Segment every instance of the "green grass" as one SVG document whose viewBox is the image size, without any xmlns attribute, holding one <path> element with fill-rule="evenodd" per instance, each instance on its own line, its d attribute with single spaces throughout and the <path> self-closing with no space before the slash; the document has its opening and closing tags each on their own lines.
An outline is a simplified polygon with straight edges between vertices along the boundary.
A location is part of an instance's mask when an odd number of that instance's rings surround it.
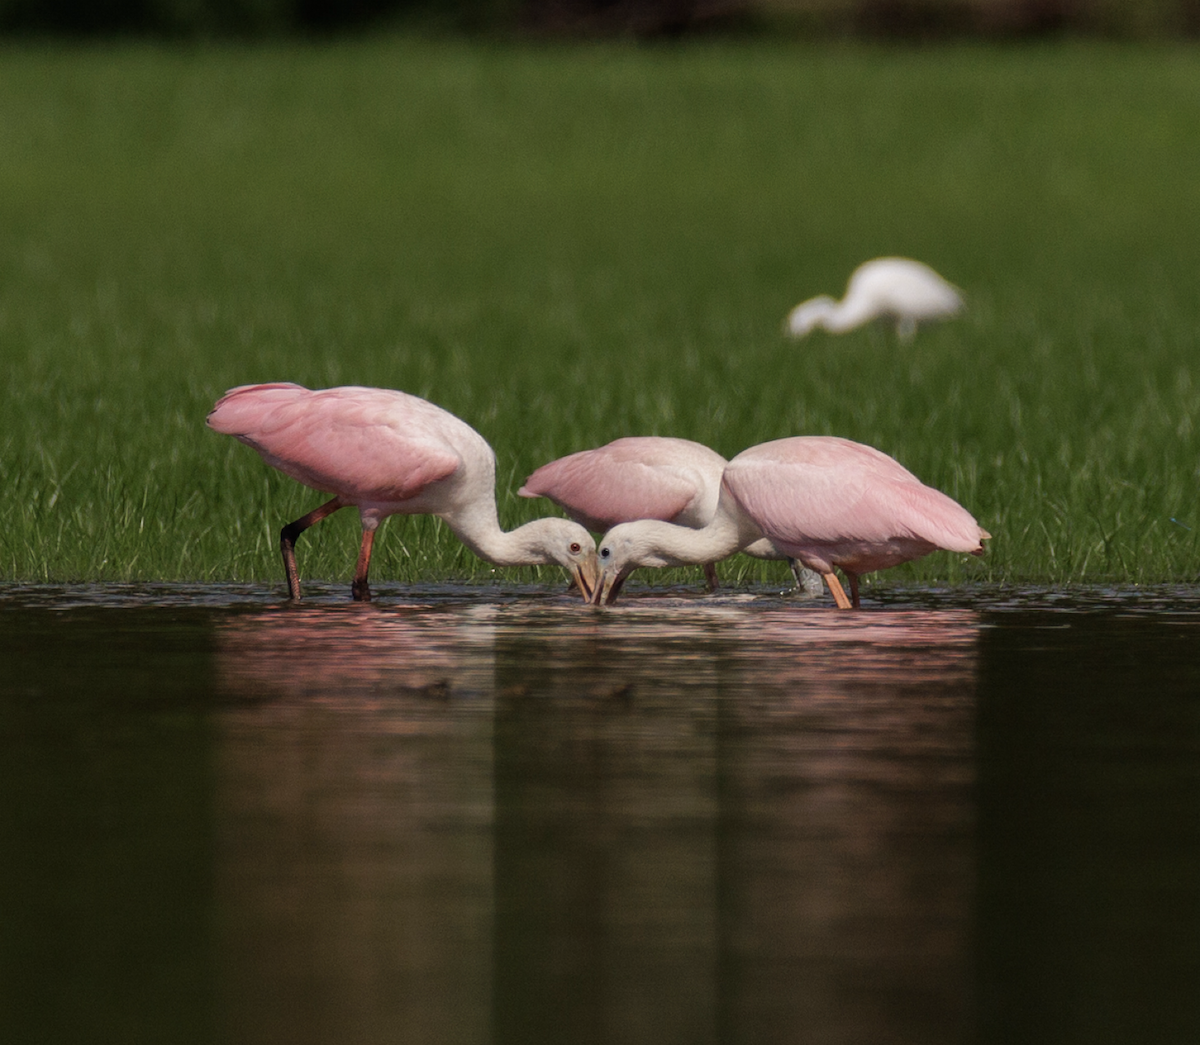
<svg viewBox="0 0 1200 1045">
<path fill-rule="evenodd" d="M 890 581 L 1135 582 L 1195 580 L 1200 569 L 1200 133 L 1200 49 L 1083 45 L 913 48 L 700 44 L 676 48 L 487 46 L 394 39 L 324 47 L 3 49 L 0 65 L 0 577 L 12 580 L 278 579 L 277 530 L 321 498 L 270 470 L 248 449 L 203 427 L 205 411 L 227 386 L 265 380 L 394 386 L 428 397 L 477 426 L 498 451 L 500 517 L 510 526 L 549 508 L 515 496 L 523 476 L 546 459 L 632 433 L 696 438 L 727 454 L 784 434 L 837 434 L 875 445 L 964 503 L 995 536 L 985 560 L 940 554 L 883 575 Z M 968 291 L 970 313 L 901 347 L 883 327 L 795 344 L 780 337 L 781 318 L 798 299 L 840 288 L 860 260 L 894 252 L 924 259 Z M 377 580 L 490 575 L 433 519 L 391 519 L 377 545 Z M 354 513 L 344 512 L 304 537 L 300 564 L 306 577 L 348 578 L 357 540 Z M 724 571 L 745 580 L 784 578 L 783 566 L 739 560 Z"/>
</svg>

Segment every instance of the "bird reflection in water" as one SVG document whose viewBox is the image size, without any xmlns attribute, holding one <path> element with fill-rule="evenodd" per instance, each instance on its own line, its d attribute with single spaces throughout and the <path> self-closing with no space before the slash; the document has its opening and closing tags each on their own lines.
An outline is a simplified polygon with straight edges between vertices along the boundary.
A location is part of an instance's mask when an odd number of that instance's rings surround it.
<svg viewBox="0 0 1200 1045">
<path fill-rule="evenodd" d="M 217 893 L 221 1040 L 247 1042 L 486 1041 L 490 984 L 492 628 L 490 606 L 451 614 L 361 606 L 291 609 L 237 617 L 217 635 L 216 673 L 226 708 L 219 716 L 217 752 Z"/>
<path fill-rule="evenodd" d="M 221 630 L 217 666 L 221 690 L 246 700 L 313 698 L 323 702 L 356 702 L 369 692 L 380 696 L 479 685 L 479 675 L 490 676 L 494 606 L 481 605 L 454 612 L 434 612 L 420 605 L 383 609 L 371 607 L 279 607 L 266 612 L 236 616 Z"/>
<path fill-rule="evenodd" d="M 971 611 L 877 613 L 854 621 L 817 614 L 803 633 L 782 617 L 759 621 L 737 650 L 739 662 L 755 661 L 771 650 L 773 670 L 722 702 L 724 827 L 718 856 L 729 930 L 724 948 L 743 986 L 730 995 L 736 1022 L 750 1040 L 785 1040 L 788 1026 L 837 1026 L 844 1041 L 939 1042 L 967 1038 L 971 1019 L 970 913 L 974 889 L 973 738 L 978 624 Z"/>
<path fill-rule="evenodd" d="M 221 715 L 219 834 L 225 1017 L 244 1041 L 365 1041 L 402 1027 L 407 1041 L 792 1040 L 798 1027 L 817 1040 L 959 1041 L 970 1021 L 970 908 L 973 886 L 972 737 L 978 620 L 966 610 L 888 610 L 853 616 L 731 599 L 627 607 L 619 614 L 523 606 L 268 613 L 239 619 L 218 635 L 218 665 L 228 709 Z"/>
</svg>

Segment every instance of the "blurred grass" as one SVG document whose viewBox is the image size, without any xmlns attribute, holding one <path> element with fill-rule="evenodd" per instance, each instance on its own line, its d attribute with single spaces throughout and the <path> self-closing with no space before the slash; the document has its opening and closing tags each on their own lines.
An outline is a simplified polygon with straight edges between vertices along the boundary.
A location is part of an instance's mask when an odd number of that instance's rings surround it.
<svg viewBox="0 0 1200 1045">
<path fill-rule="evenodd" d="M 837 434 L 875 445 L 966 505 L 995 536 L 983 561 L 941 554 L 880 576 L 880 582 L 1195 580 L 1200 560 L 1197 334 L 1200 329 L 1200 52 L 1192 48 L 1077 44 L 909 48 L 696 43 L 670 48 L 433 43 L 399 38 L 340 44 L 182 49 L 5 47 L 0 53 L 0 437 L 0 577 L 23 580 L 279 578 L 277 530 L 321 498 L 268 469 L 252 451 L 203 427 L 205 412 L 228 386 L 263 380 L 384 385 L 426 396 L 474 424 L 497 449 L 501 520 L 510 526 L 550 508 L 514 495 L 525 475 L 544 460 L 629 433 L 694 437 L 727 454 L 784 434 Z M 855 264 L 883 253 L 920 257 L 967 291 L 969 314 L 900 347 L 884 327 L 793 343 L 780 337 L 781 318 L 798 299 L 841 289 Z M 433 520 L 393 518 L 377 545 L 377 580 L 491 575 Z M 304 537 L 303 575 L 348 578 L 358 537 L 355 514 L 345 511 Z M 733 580 L 784 579 L 783 565 L 737 560 L 723 571 Z"/>
</svg>

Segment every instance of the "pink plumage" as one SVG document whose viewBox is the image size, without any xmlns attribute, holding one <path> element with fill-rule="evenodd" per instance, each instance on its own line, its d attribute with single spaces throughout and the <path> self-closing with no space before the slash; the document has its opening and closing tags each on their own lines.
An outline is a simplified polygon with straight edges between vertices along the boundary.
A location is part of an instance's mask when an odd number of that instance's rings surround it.
<svg viewBox="0 0 1200 1045">
<path fill-rule="evenodd" d="M 869 446 L 834 437 L 794 437 L 761 444 L 739 454 L 728 465 L 723 482 L 739 506 L 778 547 L 824 575 L 836 566 L 853 575 L 884 569 L 940 549 L 981 555 L 981 540 L 987 536 L 970 513 L 945 494 L 927 486 L 894 459 Z"/>
<path fill-rule="evenodd" d="M 715 511 L 725 459 L 710 448 L 689 440 L 665 437 L 624 437 L 594 449 L 581 451 L 548 463 L 532 473 L 518 492 L 523 497 L 546 497 L 564 509 L 569 516 L 595 532 L 602 532 L 621 522 L 642 519 L 654 519 L 689 526 L 704 525 Z"/>
<path fill-rule="evenodd" d="M 594 532 L 604 532 L 621 523 L 649 519 L 697 529 L 709 524 L 717 511 L 722 475 L 728 462 L 719 454 L 705 445 L 678 437 L 622 437 L 598 448 L 577 452 L 542 466 L 532 474 L 518 492 L 524 497 L 546 497 L 561 507 L 572 518 Z M 769 541 L 763 540 L 741 550 L 747 554 L 764 559 L 788 559 L 798 588 L 811 594 L 820 591 L 820 579 L 798 566 L 794 559 L 773 546 Z M 717 574 L 712 562 L 702 563 L 709 590 L 718 588 Z"/>
<path fill-rule="evenodd" d="M 352 590 L 356 599 L 369 599 L 368 571 L 375 531 L 383 519 L 392 514 L 431 514 L 440 517 L 477 556 L 498 565 L 559 564 L 570 570 L 583 596 L 590 592 L 597 572 L 593 539 L 580 524 L 560 519 L 538 519 L 507 533 L 500 528 L 495 503 L 495 456 L 484 438 L 465 422 L 430 402 L 400 391 L 352 386 L 313 391 L 292 383 L 271 383 L 234 388 L 216 403 L 206 421 L 213 430 L 231 435 L 255 449 L 268 464 L 311 488 L 332 494 L 334 498 L 281 530 L 281 549 L 290 597 L 301 598 L 293 545 L 301 532 L 343 507 L 358 507 L 364 532 Z"/>
<path fill-rule="evenodd" d="M 692 531 L 658 521 L 629 522 L 613 527 L 601 540 L 599 554 L 603 570 L 593 601 L 614 601 L 628 575 L 639 566 L 669 566 L 718 561 L 735 552 L 765 543 L 822 575 L 840 608 L 858 607 L 858 574 L 891 567 L 941 549 L 979 555 L 989 534 L 956 501 L 924 484 L 894 459 L 869 446 L 834 437 L 792 437 L 755 446 L 734 457 L 724 469 L 718 506 L 709 524 Z M 833 569 L 838 567 L 848 576 L 852 595 L 848 599 Z"/>
<path fill-rule="evenodd" d="M 216 403 L 206 422 L 216 431 L 232 435 L 258 451 L 269 464 L 310 488 L 337 495 L 356 505 L 396 505 L 412 501 L 433 484 L 449 478 L 464 465 L 464 452 L 481 460 L 492 457 L 490 447 L 469 425 L 428 401 L 400 391 L 350 386 L 315 391 L 287 382 L 233 388 Z"/>
</svg>

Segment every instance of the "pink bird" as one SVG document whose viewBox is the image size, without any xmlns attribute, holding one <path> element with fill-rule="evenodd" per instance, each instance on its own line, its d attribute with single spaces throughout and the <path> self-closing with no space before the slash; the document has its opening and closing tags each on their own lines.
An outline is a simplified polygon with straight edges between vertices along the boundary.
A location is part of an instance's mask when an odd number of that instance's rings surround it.
<svg viewBox="0 0 1200 1045">
<path fill-rule="evenodd" d="M 495 454 L 482 436 L 459 418 L 423 399 L 398 391 L 360 387 L 311 390 L 289 382 L 235 387 L 217 402 L 206 421 L 216 431 L 234 436 L 257 451 L 268 464 L 311 488 L 333 494 L 333 499 L 282 529 L 280 542 L 290 599 L 301 599 L 293 545 L 301 532 L 340 509 L 352 505 L 358 507 L 364 532 L 351 593 L 356 600 L 370 601 L 368 571 L 375 531 L 385 517 L 395 514 L 431 514 L 440 517 L 472 552 L 484 560 L 503 566 L 555 564 L 568 568 L 585 600 L 592 593 L 598 574 L 594 540 L 581 525 L 559 518 L 539 519 L 505 533 L 499 524 L 495 500 Z"/>
<path fill-rule="evenodd" d="M 545 497 L 564 509 L 569 516 L 593 532 L 602 533 L 619 524 L 639 520 L 657 520 L 696 530 L 710 523 L 716 513 L 722 476 L 728 462 L 720 454 L 697 442 L 680 438 L 648 436 L 619 438 L 599 448 L 577 452 L 544 465 L 530 475 L 518 492 L 522 497 Z M 793 558 L 779 551 L 765 537 L 740 550 L 761 559 L 788 559 L 798 586 L 813 595 L 820 591 L 820 580 L 813 573 L 801 569 Z M 709 591 L 719 586 L 714 564 L 710 561 L 702 563 Z"/>
<path fill-rule="evenodd" d="M 990 537 L 964 508 L 947 496 L 927 486 L 890 457 L 873 448 L 836 437 L 793 437 L 757 445 L 732 458 L 724 472 L 717 509 L 710 523 L 699 529 L 688 529 L 657 520 L 618 524 L 601 539 L 599 555 L 602 572 L 592 601 L 613 603 L 628 575 L 640 566 L 665 567 L 715 561 L 766 538 L 780 551 L 822 575 L 839 608 L 859 607 L 858 575 L 888 568 L 941 549 L 983 555 L 982 541 Z M 836 566 L 846 574 L 852 591 L 849 599 L 833 570 Z"/>
</svg>

